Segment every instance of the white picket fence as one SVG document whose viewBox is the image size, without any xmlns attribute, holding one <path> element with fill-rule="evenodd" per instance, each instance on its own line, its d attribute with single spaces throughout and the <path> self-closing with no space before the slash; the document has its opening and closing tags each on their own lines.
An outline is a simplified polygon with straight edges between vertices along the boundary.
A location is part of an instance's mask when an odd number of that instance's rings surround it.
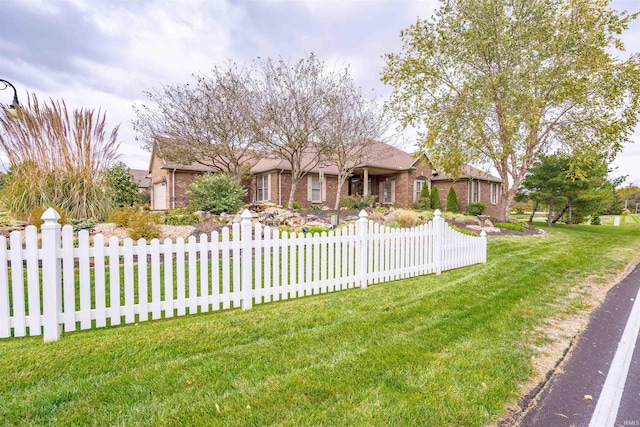
<svg viewBox="0 0 640 427">
<path fill-rule="evenodd" d="M 242 214 L 242 223 L 206 236 L 148 241 L 125 239 L 122 243 L 114 236 L 106 242 L 102 235 L 95 235 L 92 243 L 86 230 L 74 233 L 71 226 L 60 227 L 58 213 L 51 208 L 44 212 L 40 246 L 36 227 L 28 226 L 24 234 L 14 230 L 8 240 L 0 235 L 0 338 L 43 334 L 45 342 L 59 339 L 63 330 L 67 332 L 239 307 L 250 310 L 252 305 L 353 288 L 410 277 L 486 262 L 486 234 L 479 237 L 465 235 L 448 227 L 437 210 L 431 223 L 408 229 L 390 229 L 368 220 L 365 210 L 360 213 L 360 219 L 349 227 L 319 234 L 286 233 L 254 222 L 248 210 Z"/>
</svg>

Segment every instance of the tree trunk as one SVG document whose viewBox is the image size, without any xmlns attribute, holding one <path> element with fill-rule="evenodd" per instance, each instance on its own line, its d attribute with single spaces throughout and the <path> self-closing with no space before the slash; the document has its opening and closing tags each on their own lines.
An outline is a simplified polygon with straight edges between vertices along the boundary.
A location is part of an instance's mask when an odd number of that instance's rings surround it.
<svg viewBox="0 0 640 427">
<path fill-rule="evenodd" d="M 533 210 L 529 218 L 528 223 L 530 223 L 531 224 L 535 215 L 536 211 L 537 213 L 538 204 L 539 206 L 539 201 L 535 201 L 533 208 Z"/>
<path fill-rule="evenodd" d="M 513 187 L 510 189 L 506 189 L 506 184 L 503 182 L 502 190 L 500 199 L 498 205 L 498 218 L 497 218 L 499 222 L 509 222 L 510 218 L 510 208 L 513 204 L 517 187 Z"/>
<path fill-rule="evenodd" d="M 337 188 L 335 201 L 334 206 L 334 210 L 336 210 L 340 209 L 340 205 L 341 193 L 342 187 L 348 176 L 347 174 L 339 174 L 337 177 Z"/>
<path fill-rule="evenodd" d="M 556 223 L 559 219 L 561 219 L 565 212 L 568 210 L 569 206 L 568 203 L 557 216 L 553 219 L 552 223 Z"/>
<path fill-rule="evenodd" d="M 291 188 L 288 202 L 287 209 L 292 210 L 293 208 L 294 203 L 295 199 L 295 193 L 299 179 L 294 180 L 292 175 L 292 177 Z"/>
</svg>

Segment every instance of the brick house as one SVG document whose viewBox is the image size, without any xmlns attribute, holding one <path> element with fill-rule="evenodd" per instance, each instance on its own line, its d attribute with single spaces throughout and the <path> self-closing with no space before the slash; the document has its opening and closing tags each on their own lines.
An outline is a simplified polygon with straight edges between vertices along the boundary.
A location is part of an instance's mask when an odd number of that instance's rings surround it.
<svg viewBox="0 0 640 427">
<path fill-rule="evenodd" d="M 438 187 L 442 209 L 446 204 L 448 190 L 453 185 L 458 197 L 460 211 L 464 211 L 470 202 L 483 202 L 487 207 L 487 214 L 497 216 L 501 180 L 469 165 L 464 166 L 460 177 L 455 181 L 444 173 L 435 171 L 426 155 L 416 156 L 384 143 L 373 142 L 365 158 L 344 184 L 341 192 L 341 196 L 372 194 L 378 203 L 405 208 L 413 207 L 423 186 Z M 152 185 L 151 200 L 152 209 L 159 210 L 181 207 L 188 205 L 187 192 L 188 186 L 201 174 L 213 171 L 212 167 L 198 162 L 182 165 L 164 160 L 154 147 L 149 168 Z M 261 202 L 282 205 L 287 204 L 291 187 L 291 176 L 289 163 L 283 160 L 262 157 L 251 168 L 253 179 L 246 199 L 246 203 Z M 334 206 L 338 180 L 338 171 L 335 165 L 321 164 L 310 169 L 297 186 L 294 199 L 301 207 L 318 206 Z"/>
</svg>

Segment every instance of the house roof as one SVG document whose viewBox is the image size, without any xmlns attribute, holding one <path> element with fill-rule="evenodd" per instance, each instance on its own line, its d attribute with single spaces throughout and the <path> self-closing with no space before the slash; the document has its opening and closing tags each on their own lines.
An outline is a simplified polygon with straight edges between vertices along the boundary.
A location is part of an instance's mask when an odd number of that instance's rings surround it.
<svg viewBox="0 0 640 427">
<path fill-rule="evenodd" d="M 129 172 L 133 179 L 138 185 L 138 187 L 143 188 L 149 188 L 151 185 L 151 178 L 147 175 L 150 173 L 146 170 L 140 169 L 129 169 Z"/>
<path fill-rule="evenodd" d="M 424 153 L 417 153 L 411 154 L 391 145 L 377 141 L 367 141 L 368 151 L 358 168 L 368 168 L 372 174 L 378 173 L 382 174 L 405 170 L 415 169 L 417 163 L 423 159 L 429 160 Z M 266 156 L 258 156 L 258 162 L 250 169 L 255 175 L 272 171 L 287 171 L 291 169 L 289 162 L 285 160 Z M 163 159 L 162 169 L 173 169 L 185 171 L 202 172 L 214 171 L 215 169 L 211 163 L 206 161 L 198 162 L 193 162 L 187 165 L 173 162 L 169 162 Z M 478 179 L 495 182 L 501 182 L 501 179 L 491 175 L 479 169 L 469 165 L 464 165 L 458 179 Z M 302 165 L 315 163 L 318 153 L 305 153 L 301 161 Z M 442 172 L 432 177 L 433 181 L 453 180 L 452 176 Z M 338 167 L 334 165 L 325 165 L 324 174 L 338 175 Z M 307 170 L 308 173 L 318 173 L 322 164 L 320 163 Z M 161 157 L 161 150 L 157 150 Z"/>
<path fill-rule="evenodd" d="M 501 183 L 502 181 L 501 179 L 485 172 L 481 170 L 470 165 L 467 164 L 462 166 L 461 172 L 457 179 L 475 179 Z M 452 176 L 442 171 L 438 171 L 438 173 L 432 177 L 432 181 L 449 181 L 454 180 Z"/>
</svg>

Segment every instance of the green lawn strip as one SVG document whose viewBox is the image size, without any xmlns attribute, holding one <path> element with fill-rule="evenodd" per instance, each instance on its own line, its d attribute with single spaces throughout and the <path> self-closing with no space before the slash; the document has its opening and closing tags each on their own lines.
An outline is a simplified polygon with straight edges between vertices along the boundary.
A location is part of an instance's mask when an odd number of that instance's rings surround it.
<svg viewBox="0 0 640 427">
<path fill-rule="evenodd" d="M 540 338 L 536 328 L 556 313 L 571 289 L 588 277 L 609 275 L 640 259 L 640 229 L 584 226 L 556 227 L 545 237 L 490 237 L 488 264 L 444 272 L 441 276 L 430 275 L 309 298 L 257 306 L 248 311 L 233 310 L 67 334 L 59 342 L 43 344 L 40 337 L 0 340 L 3 379 L 0 383 L 0 424 L 41 425 L 366 425 L 486 425 L 501 414 L 505 405 L 518 398 L 518 385 L 530 376 L 534 341 Z"/>
</svg>

